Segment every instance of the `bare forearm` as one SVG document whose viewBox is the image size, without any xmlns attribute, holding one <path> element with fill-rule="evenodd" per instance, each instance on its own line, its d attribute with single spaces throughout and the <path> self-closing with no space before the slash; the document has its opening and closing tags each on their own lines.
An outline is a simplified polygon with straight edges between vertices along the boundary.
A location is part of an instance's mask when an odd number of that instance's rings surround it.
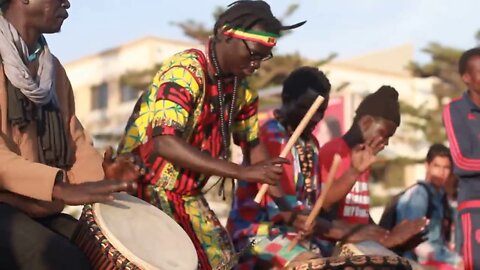
<svg viewBox="0 0 480 270">
<path fill-rule="evenodd" d="M 50 202 L 37 200 L 16 194 L 6 192 L 2 192 L 0 195 L 0 201 L 10 205 L 21 211 L 31 217 L 36 218 L 44 217 L 59 213 L 64 209 L 64 205 L 61 201 L 55 200 Z"/>
<path fill-rule="evenodd" d="M 204 153 L 188 144 L 181 139 L 173 135 L 162 135 L 154 138 L 154 142 L 155 152 L 172 163 L 178 166 L 207 175 L 214 175 L 224 177 L 238 178 L 240 169 L 240 166 L 231 162 L 219 159 L 213 158 L 209 155 Z"/>
<path fill-rule="evenodd" d="M 271 156 L 266 147 L 263 143 L 260 143 L 254 147 L 250 149 L 245 153 L 248 157 L 248 161 L 252 164 L 258 163 L 267 160 L 271 158 Z M 276 186 L 269 186 L 267 193 L 272 197 L 274 201 L 280 209 L 282 211 L 290 211 L 291 209 L 288 203 L 284 198 L 285 194 L 280 184 Z"/>
<path fill-rule="evenodd" d="M 338 179 L 334 180 L 330 189 L 326 196 L 324 203 L 324 208 L 328 209 L 334 204 L 338 202 L 344 198 L 350 192 L 356 181 L 358 176 L 358 172 L 352 168 L 350 168 Z"/>
</svg>

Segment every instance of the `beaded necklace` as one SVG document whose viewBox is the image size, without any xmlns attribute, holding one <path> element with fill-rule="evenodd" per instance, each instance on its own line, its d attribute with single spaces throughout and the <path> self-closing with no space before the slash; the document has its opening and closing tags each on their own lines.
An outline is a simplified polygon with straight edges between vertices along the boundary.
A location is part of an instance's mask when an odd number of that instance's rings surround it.
<svg viewBox="0 0 480 270">
<path fill-rule="evenodd" d="M 226 109 L 225 98 L 225 94 L 223 90 L 223 83 L 221 77 L 221 72 L 216 53 L 215 48 L 215 43 L 213 39 L 209 42 L 209 50 L 214 68 L 215 68 L 215 74 L 214 76 L 217 82 L 218 99 L 220 114 L 220 119 L 222 143 L 223 149 L 222 153 L 222 157 L 224 160 L 228 160 L 230 156 L 230 151 L 229 147 L 230 143 L 230 129 L 232 125 L 233 118 L 237 96 L 238 82 L 238 78 L 236 75 L 234 78 L 234 83 L 231 103 L 228 114 L 228 119 L 229 120 L 225 121 L 225 113 Z M 211 188 L 204 192 L 207 192 L 221 180 L 220 186 L 219 193 L 225 201 L 226 198 L 225 193 L 225 177 L 221 177 Z M 235 189 L 234 186 L 235 184 L 234 179 L 232 179 L 232 196 Z"/>
<path fill-rule="evenodd" d="M 313 146 L 311 142 L 308 138 L 304 140 L 304 143 L 302 144 L 303 139 L 300 137 L 294 145 L 297 151 L 301 168 L 301 172 L 304 179 L 304 186 L 303 188 L 305 196 L 304 196 L 307 205 L 312 205 L 315 201 L 315 191 L 313 188 L 312 178 L 313 160 Z M 285 128 L 290 137 L 293 133 L 292 128 L 288 125 L 283 117 L 279 113 L 275 113 L 275 117 Z"/>
<path fill-rule="evenodd" d="M 212 38 L 211 43 L 210 49 L 212 62 L 215 69 L 215 76 L 217 83 L 219 108 L 220 110 L 221 133 L 222 137 L 223 151 L 222 157 L 225 159 L 228 159 L 230 155 L 229 145 L 230 143 L 230 130 L 232 123 L 236 100 L 237 96 L 238 80 L 237 76 L 234 77 L 234 84 L 233 88 L 232 99 L 228 114 L 228 119 L 229 120 L 225 121 L 225 114 L 224 116 L 226 110 L 225 105 L 225 95 L 223 89 L 223 83 L 220 77 L 221 73 L 217 58 L 216 52 L 214 46 L 215 44 Z"/>
<path fill-rule="evenodd" d="M 306 194 L 305 198 L 308 206 L 314 202 L 315 196 L 312 183 L 312 179 L 313 157 L 313 148 L 311 143 L 309 140 L 305 140 L 304 147 L 300 141 L 297 141 L 295 145 L 298 154 L 301 167 L 301 172 L 304 178 L 304 190 Z"/>
</svg>

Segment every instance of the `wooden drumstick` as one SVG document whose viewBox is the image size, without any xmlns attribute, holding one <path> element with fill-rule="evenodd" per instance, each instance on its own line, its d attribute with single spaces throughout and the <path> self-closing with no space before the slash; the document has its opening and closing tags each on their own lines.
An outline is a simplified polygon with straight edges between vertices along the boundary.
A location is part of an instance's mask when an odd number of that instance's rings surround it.
<svg viewBox="0 0 480 270">
<path fill-rule="evenodd" d="M 303 132 L 305 128 L 324 100 L 323 96 L 318 96 L 314 102 L 309 109 L 299 124 L 283 149 L 279 156 L 283 158 L 287 156 L 294 144 L 298 139 Z M 268 184 L 263 184 L 258 192 L 255 197 L 254 201 L 259 204 L 262 200 L 268 189 Z"/>
<path fill-rule="evenodd" d="M 319 215 L 327 194 L 332 184 L 336 174 L 339 165 L 341 161 L 340 155 L 338 153 L 334 155 L 332 164 L 324 186 L 323 185 L 321 189 L 321 193 L 319 197 L 307 218 L 305 224 L 308 229 L 312 224 L 318 215 Z M 297 235 L 290 243 L 288 247 L 289 251 L 298 244 L 301 237 L 300 235 Z"/>
</svg>

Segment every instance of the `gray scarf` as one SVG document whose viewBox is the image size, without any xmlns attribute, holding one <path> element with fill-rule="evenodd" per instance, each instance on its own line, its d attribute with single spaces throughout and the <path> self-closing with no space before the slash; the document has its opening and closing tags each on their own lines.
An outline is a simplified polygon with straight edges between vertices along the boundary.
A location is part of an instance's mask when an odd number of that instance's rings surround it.
<svg viewBox="0 0 480 270">
<path fill-rule="evenodd" d="M 29 54 L 27 45 L 19 35 L 16 29 L 2 16 L 0 16 L 0 54 L 2 58 L 5 74 L 10 82 L 17 88 L 31 101 L 37 105 L 43 105 L 48 104 L 53 98 L 55 101 L 55 91 L 54 86 L 55 76 L 53 58 L 46 43 L 39 57 L 39 66 L 36 79 L 31 75 L 29 70 L 26 66 L 27 58 Z"/>
<path fill-rule="evenodd" d="M 38 59 L 39 66 L 36 78 L 32 77 L 29 70 L 26 66 L 28 54 L 28 49 L 25 43 L 16 30 L 11 24 L 7 22 L 3 16 L 0 16 L 0 53 L 7 79 L 8 118 L 12 126 L 18 127 L 20 131 L 24 131 L 32 121 L 36 121 L 37 133 L 37 140 L 39 148 L 38 155 L 39 162 L 47 165 L 69 170 L 72 164 L 71 153 L 62 116 L 59 109 L 55 89 L 55 75 L 53 57 L 45 43 L 47 42 L 42 42 L 44 47 Z M 41 38 L 44 41 L 43 35 Z"/>
</svg>

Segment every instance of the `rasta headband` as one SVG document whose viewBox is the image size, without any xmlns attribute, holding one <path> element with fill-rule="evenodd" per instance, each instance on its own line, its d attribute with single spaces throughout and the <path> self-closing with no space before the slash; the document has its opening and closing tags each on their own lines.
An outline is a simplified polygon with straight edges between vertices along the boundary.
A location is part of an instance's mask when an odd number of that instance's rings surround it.
<svg viewBox="0 0 480 270">
<path fill-rule="evenodd" d="M 227 23 L 223 28 L 223 33 L 228 36 L 235 38 L 256 42 L 260 43 L 268 47 L 275 47 L 279 35 L 271 33 L 251 30 L 247 30 L 240 28 L 231 28 Z"/>
</svg>

